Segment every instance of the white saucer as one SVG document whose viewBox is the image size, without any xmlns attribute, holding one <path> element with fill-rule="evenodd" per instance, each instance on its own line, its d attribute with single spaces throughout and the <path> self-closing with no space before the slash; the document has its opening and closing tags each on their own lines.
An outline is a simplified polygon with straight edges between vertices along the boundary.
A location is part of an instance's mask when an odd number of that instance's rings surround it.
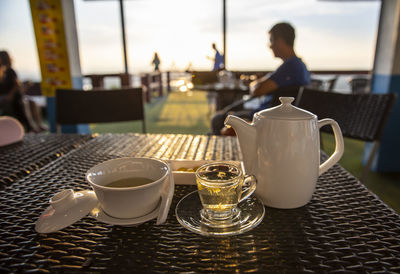
<svg viewBox="0 0 400 274">
<path fill-rule="evenodd" d="M 157 218 L 158 214 L 161 204 L 161 198 L 160 201 L 156 208 L 150 213 L 146 215 L 140 217 L 134 218 L 126 218 L 128 219 L 116 218 L 111 216 L 105 213 L 99 204 L 95 207 L 93 209 L 88 215 L 99 221 L 104 223 L 113 225 L 130 226 L 141 224 L 150 220 Z"/>
</svg>

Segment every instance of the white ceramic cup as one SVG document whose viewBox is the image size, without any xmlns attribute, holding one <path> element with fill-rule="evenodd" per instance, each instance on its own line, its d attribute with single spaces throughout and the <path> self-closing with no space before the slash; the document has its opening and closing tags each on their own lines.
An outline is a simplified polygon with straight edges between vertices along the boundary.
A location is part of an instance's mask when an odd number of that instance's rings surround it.
<svg viewBox="0 0 400 274">
<path fill-rule="evenodd" d="M 159 205 L 161 197 L 162 187 L 164 183 L 168 178 L 170 171 L 169 165 L 160 160 L 147 158 L 142 158 L 128 157 L 110 160 L 99 164 L 93 167 L 87 171 L 86 176 L 87 180 L 95 192 L 98 200 L 102 208 L 108 215 L 118 218 L 136 218 L 151 213 Z M 104 186 L 114 181 L 126 178 L 131 178 L 134 177 L 142 177 L 151 179 L 153 181 L 147 184 L 133 187 L 119 188 Z"/>
</svg>

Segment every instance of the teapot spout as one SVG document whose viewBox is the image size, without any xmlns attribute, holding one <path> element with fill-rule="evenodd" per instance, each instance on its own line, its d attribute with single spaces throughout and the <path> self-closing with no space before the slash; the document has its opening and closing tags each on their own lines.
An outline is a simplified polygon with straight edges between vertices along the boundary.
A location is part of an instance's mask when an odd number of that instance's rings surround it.
<svg viewBox="0 0 400 274">
<path fill-rule="evenodd" d="M 257 163 L 256 137 L 256 130 L 255 126 L 238 117 L 232 115 L 228 115 L 225 121 L 225 125 L 233 127 L 238 137 L 240 148 L 242 152 L 245 170 L 246 174 L 251 175 L 255 175 L 255 170 L 256 166 L 255 163 Z"/>
</svg>

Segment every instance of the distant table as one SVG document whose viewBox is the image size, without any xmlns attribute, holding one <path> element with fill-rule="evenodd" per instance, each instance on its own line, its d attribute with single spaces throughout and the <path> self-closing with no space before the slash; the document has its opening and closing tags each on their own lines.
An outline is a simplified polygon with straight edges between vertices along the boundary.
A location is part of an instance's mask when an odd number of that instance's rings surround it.
<svg viewBox="0 0 400 274">
<path fill-rule="evenodd" d="M 236 101 L 241 100 L 245 94 L 249 94 L 249 89 L 244 86 L 237 86 L 233 85 L 231 86 L 227 85 L 225 86 L 219 83 L 214 84 L 210 84 L 199 86 L 194 87 L 195 90 L 207 91 L 215 95 L 215 100 L 216 110 L 220 110 Z"/>
<path fill-rule="evenodd" d="M 155 226 L 155 220 L 133 227 L 112 226 L 87 217 L 56 233 L 48 234 L 37 234 L 34 230 L 34 223 L 43 210 L 48 206 L 48 199 L 61 189 L 70 188 L 80 190 L 90 188 L 85 181 L 85 171 L 99 162 L 122 156 L 138 156 L 174 159 L 242 160 L 236 137 L 227 137 L 161 134 L 109 134 L 94 138 L 23 177 L 0 191 L 0 272 L 23 272 L 27 271 L 60 272 L 79 271 L 113 273 L 135 272 L 139 273 L 150 272 L 294 272 L 400 272 L 400 216 L 367 190 L 358 180 L 337 164 L 319 178 L 316 191 L 310 203 L 303 207 L 291 210 L 280 210 L 267 207 L 264 220 L 258 227 L 241 235 L 231 237 L 211 238 L 197 235 L 185 229 L 177 222 L 174 209 L 178 201 L 185 195 L 196 189 L 193 185 L 178 185 L 166 224 Z M 51 136 L 61 143 L 73 136 Z"/>
</svg>

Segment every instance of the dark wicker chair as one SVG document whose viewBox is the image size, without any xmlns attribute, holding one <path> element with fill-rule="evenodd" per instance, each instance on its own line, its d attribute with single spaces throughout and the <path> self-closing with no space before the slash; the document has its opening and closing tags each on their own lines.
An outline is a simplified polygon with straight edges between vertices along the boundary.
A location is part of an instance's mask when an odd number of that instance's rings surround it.
<svg viewBox="0 0 400 274">
<path fill-rule="evenodd" d="M 247 99 L 242 99 L 235 102 L 227 106 L 216 114 L 213 118 L 211 123 L 212 125 L 212 133 L 217 135 L 217 132 L 222 125 L 223 128 L 223 123 L 228 114 L 234 112 L 233 114 L 245 119 L 249 119 L 253 110 L 244 110 L 242 105 L 251 100 L 255 97 L 251 97 Z M 279 97 L 287 97 L 287 96 L 296 98 L 300 91 L 303 87 L 284 87 L 278 89 L 269 95 L 272 95 L 271 102 L 270 100 L 269 107 L 276 106 L 280 104 Z M 225 135 L 230 135 L 235 134 L 233 130 L 230 132 L 225 133 Z"/>
<path fill-rule="evenodd" d="M 297 98 L 299 93 L 300 92 L 298 91 L 303 89 L 303 87 L 293 86 L 291 87 L 283 87 L 278 89 L 270 94 L 272 97 L 270 103 L 270 107 L 272 107 L 276 106 L 280 104 L 279 97 L 293 97 L 295 98 L 294 105 L 298 102 Z M 226 114 L 231 111 L 243 110 L 243 104 L 255 98 L 250 96 L 249 98 L 239 100 L 225 107 L 223 110 Z"/>
<path fill-rule="evenodd" d="M 242 99 L 244 95 L 250 94 L 248 90 L 234 89 L 221 89 L 214 92 L 212 93 L 215 93 L 215 105 L 216 111 L 217 111 L 221 110 L 230 105 Z"/>
<path fill-rule="evenodd" d="M 297 105 L 299 101 L 299 96 L 304 88 L 305 87 L 299 86 L 294 86 L 290 87 L 286 87 L 280 88 L 272 93 L 271 92 L 272 97 L 270 107 L 272 107 L 280 105 L 281 103 L 279 99 L 279 97 L 294 97 L 295 99 L 293 103 L 293 105 Z"/>
<path fill-rule="evenodd" d="M 57 124 L 65 125 L 86 123 L 100 123 L 126 121 L 142 120 L 142 129 L 144 134 L 146 130 L 143 97 L 143 93 L 141 88 L 125 88 L 127 89 L 107 90 L 95 90 L 91 91 L 60 89 L 56 90 L 56 120 Z"/>
<path fill-rule="evenodd" d="M 318 119 L 331 118 L 338 122 L 344 137 L 352 138 L 368 142 L 374 142 L 373 147 L 370 153 L 362 174 L 361 180 L 364 181 L 369 170 L 379 145 L 379 142 L 382 136 L 384 128 L 396 99 L 396 95 L 392 93 L 386 94 L 344 94 L 333 92 L 327 92 L 305 88 L 300 95 L 298 107 L 305 109 L 317 115 Z M 325 127 L 321 131 L 331 132 L 331 128 Z"/>
</svg>

